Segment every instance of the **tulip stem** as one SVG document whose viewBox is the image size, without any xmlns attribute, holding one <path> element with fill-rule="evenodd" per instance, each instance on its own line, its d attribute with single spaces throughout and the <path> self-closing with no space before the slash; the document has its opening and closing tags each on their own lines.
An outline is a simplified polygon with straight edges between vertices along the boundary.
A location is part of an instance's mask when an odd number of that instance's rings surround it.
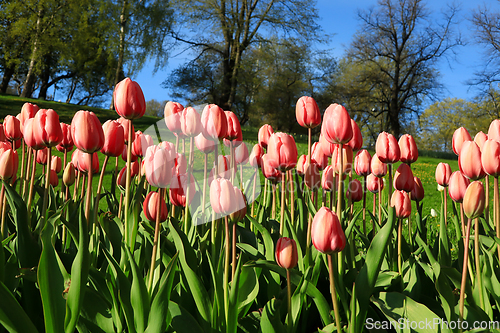
<svg viewBox="0 0 500 333">
<path fill-rule="evenodd" d="M 67 157 L 67 150 L 68 149 L 64 148 L 63 161 L 62 169 L 64 174 L 65 167 L 66 169 Z M 61 193 L 64 197 L 64 195 L 66 191 L 66 186 L 63 180 L 61 187 Z"/>
<path fill-rule="evenodd" d="M 382 194 L 382 188 L 383 180 L 379 178 L 380 184 L 379 182 L 378 195 L 378 222 L 379 226 L 382 226 L 381 215 Z"/>
<path fill-rule="evenodd" d="M 5 186 L 3 182 L 2 185 L 0 192 L 0 201 L 2 204 L 2 211 L 1 226 L 0 233 L 3 239 L 7 238 L 7 234 L 5 231 L 5 220 L 4 216 L 5 204 Z"/>
<path fill-rule="evenodd" d="M 393 184 L 392 177 L 392 163 L 388 163 L 388 174 L 389 180 L 387 185 L 388 191 L 388 210 L 390 210 L 390 206 L 392 194 L 392 188 Z"/>
<path fill-rule="evenodd" d="M 36 168 L 37 163 L 36 162 L 36 150 L 32 150 L 33 152 L 32 171 L 31 169 L 30 188 L 28 198 L 28 225 L 31 230 L 31 209 L 33 198 L 33 193 L 34 183 Z"/>
<path fill-rule="evenodd" d="M 208 159 L 208 155 L 206 154 L 204 154 L 204 170 L 203 187 L 202 206 L 202 213 L 203 219 L 205 219 L 204 212 L 205 212 L 206 198 L 206 194 L 207 176 Z"/>
<path fill-rule="evenodd" d="M 373 216 L 375 216 L 376 208 L 376 200 L 377 194 L 375 193 L 373 193 Z M 375 237 L 375 221 L 373 217 L 372 220 L 372 238 Z"/>
<path fill-rule="evenodd" d="M 152 292 L 152 288 L 154 273 L 155 268 L 158 249 L 156 248 L 158 247 L 159 231 L 161 215 L 161 201 L 163 198 L 163 193 L 164 189 L 158 189 L 157 202 L 157 209 L 155 223 L 155 229 L 153 246 L 151 262 L 149 280 L 148 286 L 151 294 Z"/>
<path fill-rule="evenodd" d="M 131 245 L 130 237 L 129 232 L 130 232 L 129 219 L 130 192 L 131 178 L 131 167 L 132 151 L 133 129 L 132 120 L 129 120 L 128 123 L 129 128 L 128 131 L 127 153 L 126 176 L 126 186 L 124 208 L 124 223 L 125 243 Z"/>
<path fill-rule="evenodd" d="M 97 221 L 97 214 L 99 205 L 100 197 L 102 186 L 104 176 L 106 167 L 109 159 L 109 155 L 108 157 L 107 154 L 104 160 L 99 179 L 96 196 L 94 206 L 94 221 Z"/>
<path fill-rule="evenodd" d="M 251 215 L 253 217 L 254 217 L 254 213 L 255 197 L 256 186 L 258 171 L 258 170 L 256 167 L 253 178 L 252 195 Z M 253 223 L 252 226 L 253 228 Z"/>
<path fill-rule="evenodd" d="M 467 270 L 468 262 L 469 248 L 469 244 L 471 224 L 471 219 L 469 218 L 468 220 L 465 240 L 463 264 L 462 275 L 460 293 L 459 310 L 460 320 L 464 319 L 463 318 L 464 306 L 465 286 L 466 284 Z"/>
<path fill-rule="evenodd" d="M 25 154 L 26 148 L 24 140 L 25 139 L 21 139 L 22 147 L 22 154 L 20 174 L 19 183 L 19 190 L 20 194 L 23 188 L 24 190 L 24 185 L 25 179 L 24 175 L 25 165 Z"/>
<path fill-rule="evenodd" d="M 290 332 L 292 332 L 292 328 L 293 324 L 292 317 L 291 298 L 291 283 L 290 270 L 288 269 L 286 269 L 287 277 L 287 302 L 288 316 L 287 320 L 288 330 Z"/>
<path fill-rule="evenodd" d="M 339 144 L 339 174 L 338 189 L 337 206 L 337 210 L 336 212 L 339 218 L 340 224 L 343 228 L 344 227 L 342 223 L 342 202 L 343 198 L 342 197 L 343 192 L 342 194 L 343 168 L 343 144 Z"/>
<path fill-rule="evenodd" d="M 337 332 L 342 332 L 342 331 L 338 306 L 337 297 L 335 288 L 335 284 L 333 271 L 332 256 L 331 254 L 327 254 L 329 268 L 330 288 L 332 300 L 333 308 L 335 316 L 336 324 L 337 328 Z"/>
<path fill-rule="evenodd" d="M 236 267 L 237 264 L 236 259 L 236 231 L 237 223 L 235 222 L 233 222 L 232 229 L 232 273 L 231 277 L 233 281 L 234 280 Z"/>
<path fill-rule="evenodd" d="M 226 244 L 225 257 L 224 284 L 223 283 L 224 290 L 224 302 L 225 314 L 226 322 L 230 321 L 229 320 L 229 313 L 228 315 L 229 307 L 229 299 L 228 301 L 229 293 L 228 289 L 229 285 L 229 272 L 230 250 L 230 240 L 228 220 L 228 216 L 225 216 L 225 232 Z M 235 288 L 238 286 L 234 286 Z"/>
<path fill-rule="evenodd" d="M 445 227 L 447 227 L 447 196 L 447 189 L 448 188 L 444 187 L 444 192 L 443 190 L 444 198 L 444 219 Z"/>
<path fill-rule="evenodd" d="M 291 216 L 291 220 L 290 222 L 293 227 L 294 221 L 294 214 L 295 212 L 294 207 L 295 207 L 294 203 L 295 193 L 293 174 L 292 169 L 287 172 L 289 172 L 290 180 L 290 194 L 291 192 L 290 202 Z"/>
<path fill-rule="evenodd" d="M 85 190 L 85 188 L 87 177 L 83 172 L 82 175 L 82 186 L 80 196 L 81 199 L 83 199 Z"/>
<path fill-rule="evenodd" d="M 364 175 L 363 178 L 363 233 L 366 237 L 366 194 L 367 188 L 366 179 L 366 175 Z"/>
<path fill-rule="evenodd" d="M 75 165 L 76 170 L 77 174 L 76 180 L 74 185 L 73 196 L 74 201 L 78 200 L 77 199 L 77 193 L 80 183 L 81 174 L 82 174 L 78 168 L 77 169 L 77 165 Z"/>
<path fill-rule="evenodd" d="M 400 276 L 402 277 L 402 255 L 401 251 L 402 239 L 402 220 L 400 217 L 398 220 L 398 242 L 397 246 L 398 250 L 398 271 Z"/>
<path fill-rule="evenodd" d="M 88 153 L 88 161 L 89 165 L 88 170 L 88 174 L 87 179 L 88 177 L 87 186 L 86 202 L 85 209 L 85 216 L 87 220 L 89 226 L 91 222 L 90 217 L 91 202 L 92 192 L 92 167 L 93 153 Z"/>
<path fill-rule="evenodd" d="M 28 188 L 27 190 L 28 184 L 28 173 L 30 172 L 29 165 L 31 164 L 31 160 L 33 153 L 31 152 L 33 152 L 32 148 L 28 146 L 27 152 L 28 158 L 27 162 L 25 166 L 26 166 L 25 170 L 22 171 L 25 180 L 24 183 L 22 195 L 24 200 L 26 201 L 26 196 L 28 192 Z"/>
<path fill-rule="evenodd" d="M 276 184 L 272 183 L 272 219 L 276 220 Z"/>
<path fill-rule="evenodd" d="M 485 186 L 485 195 L 486 201 L 485 199 L 484 213 L 484 217 L 487 225 L 488 223 L 489 225 L 489 200 L 490 196 L 489 181 L 489 176 L 490 175 L 486 174 L 485 179 L 485 183 L 484 188 Z"/>
<path fill-rule="evenodd" d="M 189 210 L 189 199 L 191 194 L 190 193 L 190 183 L 192 170 L 193 166 L 192 159 L 194 147 L 194 137 L 190 137 L 190 147 L 188 163 L 187 176 L 187 181 L 186 183 L 187 187 L 185 195 L 186 195 L 186 200 L 184 216 L 184 233 L 187 235 L 189 231 L 190 227 L 188 224 Z"/>
<path fill-rule="evenodd" d="M 499 194 L 499 190 L 498 177 L 494 177 L 494 215 L 496 231 L 496 235 L 500 238 L 500 213 Z M 498 255 L 500 261 L 500 245 L 497 245 Z"/>
<path fill-rule="evenodd" d="M 43 221 L 45 221 L 41 225 L 40 231 L 41 230 L 42 230 L 44 226 L 46 221 L 45 216 L 47 208 L 48 202 L 48 196 L 50 184 L 50 169 L 49 164 L 51 160 L 51 147 L 47 147 L 47 163 L 46 172 L 45 187 L 43 203 L 41 216 Z"/>
<path fill-rule="evenodd" d="M 281 192 L 281 203 L 280 222 L 280 234 L 282 237 L 283 233 L 284 216 L 285 210 L 285 192 L 286 182 L 285 177 L 286 171 L 282 172 Z"/>
<path fill-rule="evenodd" d="M 476 282 L 479 288 L 480 304 L 481 308 L 484 308 L 484 301 L 482 288 L 481 273 L 480 261 L 479 252 L 479 218 L 475 218 L 475 225 L 474 246 L 475 257 L 476 275 Z"/>
</svg>

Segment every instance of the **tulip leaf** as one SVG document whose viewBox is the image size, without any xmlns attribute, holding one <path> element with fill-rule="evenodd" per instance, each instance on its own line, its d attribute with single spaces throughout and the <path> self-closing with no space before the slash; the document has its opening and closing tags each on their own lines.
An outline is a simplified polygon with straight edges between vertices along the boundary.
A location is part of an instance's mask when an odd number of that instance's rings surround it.
<svg viewBox="0 0 500 333">
<path fill-rule="evenodd" d="M 34 333 L 38 332 L 34 325 L 29 317 L 20 305 L 12 293 L 8 289 L 2 281 L 0 281 L 0 324 L 4 326 L 9 332 L 13 332 Z"/>
<path fill-rule="evenodd" d="M 273 333 L 286 332 L 286 330 L 282 323 L 280 314 L 279 310 L 282 302 L 273 298 L 264 307 L 261 319 L 261 328 L 262 332 Z"/>
<path fill-rule="evenodd" d="M 442 204 L 441 209 L 440 225 L 439 240 L 439 261 L 442 266 L 451 266 L 450 248 L 449 245 L 448 235 L 446 230 L 446 226 L 444 221 L 445 217 L 445 211 L 444 204 Z M 446 196 L 446 191 L 442 193 Z"/>
<path fill-rule="evenodd" d="M 178 333 L 186 333 L 205 332 L 209 332 L 200 327 L 200 326 L 194 317 L 185 309 L 174 301 L 169 301 L 168 308 L 169 312 L 172 317 L 171 326 L 174 331 Z"/>
<path fill-rule="evenodd" d="M 237 329 L 238 313 L 238 295 L 240 288 L 239 282 L 240 282 L 241 269 L 242 261 L 242 257 L 240 256 L 235 272 L 234 280 L 231 281 L 231 285 L 229 297 L 229 302 L 228 317 L 226 321 L 227 325 L 226 332 L 231 332 L 236 333 Z"/>
<path fill-rule="evenodd" d="M 171 259 L 162 276 L 159 283 L 159 289 L 157 293 L 154 297 L 151 304 L 151 309 L 149 313 L 148 324 L 146 331 L 147 333 L 162 332 L 166 331 L 166 319 L 168 314 L 169 302 L 176 270 L 176 266 L 178 257 L 178 252 Z"/>
</svg>

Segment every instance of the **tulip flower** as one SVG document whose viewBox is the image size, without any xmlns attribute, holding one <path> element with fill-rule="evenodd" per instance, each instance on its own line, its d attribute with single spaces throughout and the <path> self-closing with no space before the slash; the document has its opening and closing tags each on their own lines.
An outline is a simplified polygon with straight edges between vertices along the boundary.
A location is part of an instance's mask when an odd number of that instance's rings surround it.
<svg viewBox="0 0 500 333">
<path fill-rule="evenodd" d="M 168 217 L 168 211 L 167 206 L 164 199 L 160 197 L 160 209 L 158 209 L 158 192 L 149 192 L 144 201 L 143 206 L 143 210 L 144 214 L 149 221 L 154 222 L 156 221 L 157 215 L 158 210 L 160 210 L 160 222 L 165 222 Z"/>
<path fill-rule="evenodd" d="M 135 132 L 134 136 L 134 140 L 132 146 L 132 154 L 136 156 L 137 157 L 143 157 L 146 151 L 143 152 L 142 148 L 142 140 L 143 132 L 139 130 Z"/>
<path fill-rule="evenodd" d="M 174 162 L 172 170 L 172 174 L 174 175 L 185 174 L 187 171 L 187 161 L 184 155 L 179 153 L 175 154 Z"/>
<path fill-rule="evenodd" d="M 54 110 L 50 109 L 42 109 L 37 112 L 34 118 L 33 125 L 33 131 L 34 137 L 38 145 L 43 145 L 47 147 L 53 147 L 60 143 L 63 139 L 63 135 L 60 124 L 58 114 Z"/>
<path fill-rule="evenodd" d="M 375 174 L 371 174 L 367 176 L 367 190 L 375 194 L 379 192 L 379 189 L 383 189 L 384 187 L 384 183 L 382 179 L 374 175 Z"/>
<path fill-rule="evenodd" d="M 297 172 L 300 176 L 304 176 L 305 170 L 305 164 L 307 160 L 307 155 L 302 154 L 298 159 L 298 161 L 296 166 Z"/>
<path fill-rule="evenodd" d="M 306 161 L 304 164 L 304 182 L 306 186 L 310 189 L 315 190 L 319 189 L 321 185 L 321 179 L 320 170 L 317 164 L 311 161 L 311 165 Z"/>
<path fill-rule="evenodd" d="M 467 177 L 472 180 L 477 180 L 483 178 L 485 175 L 481 162 L 481 151 L 478 145 L 473 141 L 467 141 L 463 143 L 459 156 L 459 167 L 462 173 Z"/>
<path fill-rule="evenodd" d="M 33 129 L 34 122 L 34 118 L 31 118 L 26 120 L 24 128 L 24 139 L 27 145 L 33 149 L 35 150 L 39 150 L 43 148 L 45 148 L 45 146 L 42 142 L 38 142 L 35 137 Z"/>
<path fill-rule="evenodd" d="M 270 138 L 268 142 L 267 154 L 268 154 L 271 165 L 275 168 L 281 171 L 286 171 L 291 169 L 295 167 L 297 162 L 298 153 L 297 152 L 297 147 L 294 138 L 290 135 L 281 132 L 279 133 L 274 133 Z"/>
<path fill-rule="evenodd" d="M 351 140 L 346 144 L 350 146 L 354 153 L 358 151 L 362 148 L 363 144 L 363 140 L 361 132 L 356 122 L 352 119 L 351 118 L 351 123 L 353 135 L 351 139 Z"/>
<path fill-rule="evenodd" d="M 124 138 L 125 144 L 128 144 L 129 133 L 129 129 L 131 126 L 132 130 L 132 133 L 135 133 L 133 124 L 132 124 L 131 120 L 129 120 L 121 117 L 116 120 L 123 128 L 124 132 Z M 135 137 L 136 136 L 132 135 L 132 142 L 134 141 Z M 124 160 L 126 161 L 126 157 Z"/>
<path fill-rule="evenodd" d="M 114 120 L 108 120 L 102 125 L 104 136 L 104 144 L 101 151 L 104 155 L 112 157 L 117 157 L 121 155 L 125 147 L 124 140 L 124 130 L 120 123 Z"/>
<path fill-rule="evenodd" d="M 71 133 L 75 146 L 80 150 L 87 153 L 93 153 L 101 149 L 104 145 L 104 132 L 101 124 L 98 118 L 93 112 L 85 111 L 78 111 L 74 116 L 71 125 Z"/>
<path fill-rule="evenodd" d="M 120 171 L 117 178 L 117 186 L 122 186 L 120 187 L 125 188 L 126 186 L 126 178 L 125 180 L 126 174 L 126 167 L 123 167 Z"/>
<path fill-rule="evenodd" d="M 352 150 L 350 146 L 345 145 L 342 150 L 343 154 L 342 175 L 347 174 L 351 171 L 352 167 L 352 163 L 351 163 L 353 155 L 353 154 Z M 340 156 L 338 146 L 336 146 L 336 148 L 333 153 L 332 158 L 332 164 L 334 168 L 334 171 L 338 174 L 340 174 Z"/>
<path fill-rule="evenodd" d="M 218 158 L 217 168 L 214 160 L 214 166 L 210 173 L 208 180 L 210 184 L 214 178 L 216 174 L 216 170 L 218 170 L 217 177 L 215 178 L 220 178 L 231 179 L 231 173 L 229 157 L 224 155 L 219 155 Z"/>
<path fill-rule="evenodd" d="M 458 156 L 461 152 L 462 146 L 466 141 L 472 141 L 472 139 L 469 133 L 464 127 L 459 127 L 461 128 L 456 129 L 453 135 L 452 142 L 452 148 L 454 153 Z"/>
<path fill-rule="evenodd" d="M 127 146 L 125 145 L 121 156 L 123 161 L 127 162 Z M 137 161 L 138 158 L 137 155 L 134 154 L 132 150 L 131 155 L 131 160 L 130 158 L 131 163 Z"/>
<path fill-rule="evenodd" d="M 36 162 L 41 165 L 47 165 L 47 150 L 45 149 L 41 149 L 36 152 Z"/>
<path fill-rule="evenodd" d="M 57 174 L 55 170 L 50 170 L 50 185 L 53 187 L 57 187 L 59 183 L 58 175 Z"/>
<path fill-rule="evenodd" d="M 226 116 L 228 129 L 227 130 L 227 135 L 226 139 L 232 141 L 237 141 L 241 142 L 242 140 L 242 132 L 240 123 L 237 117 L 233 112 L 229 111 L 224 111 Z"/>
<path fill-rule="evenodd" d="M 64 123 L 61 122 L 60 124 L 63 135 L 63 139 L 62 140 L 56 147 L 57 150 L 64 153 L 64 152 L 68 152 L 72 150 L 74 145 L 73 138 L 71 132 L 71 125 Z"/>
<path fill-rule="evenodd" d="M 484 172 L 497 178 L 500 174 L 500 141 L 492 140 L 485 140 L 481 154 L 481 162 Z"/>
<path fill-rule="evenodd" d="M 68 187 L 74 184 L 76 177 L 76 171 L 75 167 L 72 162 L 69 162 L 66 166 L 63 173 L 63 183 Z"/>
<path fill-rule="evenodd" d="M 259 145 L 266 149 L 268 144 L 268 141 L 272 134 L 274 134 L 274 131 L 270 124 L 265 124 L 259 129 L 258 134 L 258 139 Z"/>
<path fill-rule="evenodd" d="M 440 185 L 444 187 L 447 187 L 449 183 L 452 171 L 451 172 L 451 168 L 448 163 L 446 163 L 440 162 L 436 168 L 435 172 L 435 176 L 436 182 Z"/>
<path fill-rule="evenodd" d="M 406 218 L 410 216 L 411 212 L 411 202 L 407 192 L 398 190 L 394 191 L 391 197 L 391 202 L 390 202 L 392 207 L 395 207 L 396 211 L 396 216 L 399 218 Z"/>
<path fill-rule="evenodd" d="M 241 143 L 243 144 L 238 145 L 235 150 L 235 161 L 237 165 L 245 164 L 248 162 L 249 158 L 249 153 L 247 145 L 245 143 Z"/>
<path fill-rule="evenodd" d="M 170 202 L 174 205 L 178 207 L 184 207 L 190 204 L 195 194 L 195 189 L 194 178 L 191 174 L 191 179 L 188 185 L 187 177 L 186 173 L 179 175 L 173 175 L 170 187 L 169 195 L 170 197 Z M 186 203 L 186 193 L 189 185 L 189 198 Z"/>
<path fill-rule="evenodd" d="M 488 139 L 495 140 L 500 142 L 500 120 L 498 119 L 494 119 L 490 124 L 488 132 Z"/>
<path fill-rule="evenodd" d="M 292 238 L 283 237 L 278 240 L 275 253 L 276 261 L 280 267 L 284 268 L 288 270 L 293 268 L 297 265 L 298 259 L 298 255 L 296 243 Z"/>
<path fill-rule="evenodd" d="M 202 132 L 206 139 L 210 140 L 215 141 L 221 140 L 226 137 L 227 133 L 227 118 L 223 110 L 218 106 L 214 104 L 210 104 L 204 107 L 201 118 L 202 128 Z"/>
<path fill-rule="evenodd" d="M 422 201 L 424 197 L 424 189 L 421 181 L 420 178 L 415 176 L 414 179 L 414 184 L 413 188 L 411 192 L 411 199 L 415 201 Z"/>
<path fill-rule="evenodd" d="M 113 95 L 114 105 L 116 112 L 122 117 L 126 119 L 131 120 L 140 118 L 144 115 L 146 108 L 146 104 L 144 96 L 141 88 L 137 82 L 133 81 L 129 78 L 125 78 L 125 79 L 119 82 L 115 87 Z"/>
<path fill-rule="evenodd" d="M 152 186 L 160 188 L 165 188 L 169 186 L 171 182 L 172 176 L 172 170 L 174 163 L 174 156 L 173 151 L 163 149 L 158 146 L 153 145 L 147 149 L 146 154 L 144 161 L 144 166 L 146 178 L 149 183 Z"/>
<path fill-rule="evenodd" d="M 337 214 L 326 207 L 321 207 L 314 217 L 312 224 L 311 237 L 313 244 L 317 250 L 323 253 L 329 254 L 342 251 L 346 244 L 346 239 L 338 218 Z"/>
<path fill-rule="evenodd" d="M 322 174 L 321 184 L 323 189 L 327 191 L 332 192 L 335 188 L 336 190 L 336 185 L 334 179 L 334 171 L 333 167 L 330 165 L 325 168 L 325 169 Z"/>
<path fill-rule="evenodd" d="M 215 148 L 216 143 L 214 141 L 206 139 L 204 135 L 201 133 L 195 137 L 195 142 L 197 149 L 206 154 L 213 152 Z"/>
<path fill-rule="evenodd" d="M 317 164 L 319 170 L 323 170 L 327 167 L 328 163 L 328 156 L 325 155 L 319 142 L 317 142 L 312 145 L 311 158 L 311 162 Z"/>
<path fill-rule="evenodd" d="M 181 129 L 184 136 L 189 137 L 195 137 L 200 134 L 202 129 L 201 122 L 201 117 L 199 113 L 192 107 L 186 107 L 181 114 Z"/>
<path fill-rule="evenodd" d="M 87 173 L 89 172 L 89 160 L 87 155 L 83 152 L 79 150 L 75 151 L 78 152 L 78 167 L 80 171 Z M 100 169 L 99 166 L 99 159 L 97 153 L 98 152 L 94 152 L 92 158 L 92 167 L 91 171 L 93 176 L 98 173 Z"/>
<path fill-rule="evenodd" d="M 377 154 L 374 154 L 372 158 L 371 157 L 371 161 L 370 165 L 372 174 L 380 178 L 384 177 L 387 173 L 387 164 L 384 163 L 380 161 Z"/>
<path fill-rule="evenodd" d="M 394 178 L 393 184 L 394 188 L 398 190 L 407 192 L 411 192 L 414 186 L 414 177 L 411 168 L 407 165 L 409 164 L 402 163 L 397 169 L 395 173 Z"/>
<path fill-rule="evenodd" d="M 39 108 L 36 104 L 28 103 L 24 103 L 21 110 L 21 115 L 19 119 L 23 127 L 27 119 L 34 118 L 36 114 L 39 110 Z"/>
<path fill-rule="evenodd" d="M 320 134 L 319 139 L 319 141 L 318 141 L 325 156 L 330 157 L 332 156 L 335 149 L 338 149 L 338 146 L 335 144 L 333 144 L 326 140 L 325 136 L 322 134 Z M 323 133 L 323 129 L 322 132 L 320 133 Z"/>
<path fill-rule="evenodd" d="M 62 169 L 62 161 L 60 157 L 58 156 L 52 156 L 50 168 L 56 172 L 56 174 L 60 172 Z"/>
<path fill-rule="evenodd" d="M 300 126 L 307 128 L 313 128 L 317 126 L 321 123 L 321 116 L 319 108 L 316 102 L 312 97 L 307 96 L 303 96 L 296 102 L 296 115 L 297 121 Z"/>
<path fill-rule="evenodd" d="M 351 197 L 352 202 L 358 202 L 362 200 L 363 198 L 363 187 L 360 181 L 356 179 L 353 179 L 348 185 L 348 192 Z"/>
<path fill-rule="evenodd" d="M 234 192 L 235 194 L 233 199 L 234 201 L 235 199 L 236 203 L 237 210 L 233 212 L 229 215 L 230 220 L 235 224 L 242 220 L 243 220 L 246 215 L 247 211 L 247 202 L 245 197 L 240 188 L 234 187 Z M 235 235 L 236 237 L 236 233 L 233 233 L 233 244 L 235 245 L 236 240 Z M 235 228 L 234 231 L 236 231 Z"/>
<path fill-rule="evenodd" d="M 15 116 L 7 115 L 4 120 L 3 127 L 5 136 L 8 141 L 15 141 L 20 140 L 23 136 L 21 130 L 21 125 L 19 119 L 18 120 Z"/>
<path fill-rule="evenodd" d="M 265 178 L 269 179 L 271 182 L 276 183 L 281 180 L 281 172 L 273 167 L 272 166 L 269 160 L 269 156 L 268 154 L 264 154 L 261 159 L 261 166 L 262 172 Z"/>
<path fill-rule="evenodd" d="M 230 181 L 230 180 L 222 178 L 217 178 L 212 181 L 210 187 L 210 202 L 212 207 L 216 214 L 227 215 L 237 211 L 244 207 L 238 207 L 238 203 L 235 199 L 235 188 Z"/>
<path fill-rule="evenodd" d="M 2 124 L 0 124 L 0 142 L 6 142 L 7 140 L 6 135 L 5 137 L 4 125 Z"/>
<path fill-rule="evenodd" d="M 402 135 L 398 142 L 400 150 L 400 161 L 404 163 L 409 164 L 416 162 L 418 158 L 418 150 L 415 142 L 412 136 L 408 134 Z"/>
<path fill-rule="evenodd" d="M 480 148 L 482 152 L 483 145 L 486 140 L 488 140 L 488 135 L 481 131 L 477 133 L 474 138 L 474 141 Z"/>
<path fill-rule="evenodd" d="M 379 133 L 376 143 L 376 153 L 380 161 L 387 164 L 392 164 L 398 162 L 400 159 L 400 150 L 399 145 L 396 139 L 393 135 L 386 132 Z"/>
<path fill-rule="evenodd" d="M 183 132 L 182 128 L 181 119 L 184 108 L 180 103 L 170 101 L 165 104 L 164 110 L 164 116 L 166 125 L 169 130 L 174 133 L 179 133 Z M 195 123 L 195 127 L 197 126 Z"/>
<path fill-rule="evenodd" d="M 344 144 L 348 143 L 351 139 L 353 135 L 352 127 L 351 123 L 351 119 L 346 109 L 342 105 L 336 104 L 331 104 L 326 110 L 324 114 L 324 119 L 322 125 L 322 135 L 324 135 L 326 140 L 334 144 Z"/>
<path fill-rule="evenodd" d="M 18 165 L 19 161 L 18 159 L 18 155 L 16 151 L 11 149 L 5 149 L 7 150 L 0 149 L 0 178 L 9 183 L 16 175 L 18 170 Z"/>
<path fill-rule="evenodd" d="M 451 175 L 449 183 L 449 194 L 452 200 L 459 203 L 462 203 L 467 188 L 471 181 L 463 175 L 460 171 L 455 171 Z"/>
<path fill-rule="evenodd" d="M 363 150 L 358 151 L 355 157 L 354 162 L 354 167 L 355 171 L 358 176 L 368 176 L 371 172 L 371 162 L 372 158 L 370 154 L 367 150 L 363 149 Z"/>
</svg>

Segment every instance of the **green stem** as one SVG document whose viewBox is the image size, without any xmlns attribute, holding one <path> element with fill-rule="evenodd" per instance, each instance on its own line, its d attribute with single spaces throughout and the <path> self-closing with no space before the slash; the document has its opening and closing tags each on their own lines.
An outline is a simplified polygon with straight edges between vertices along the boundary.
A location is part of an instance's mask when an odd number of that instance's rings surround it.
<svg viewBox="0 0 500 333">
<path fill-rule="evenodd" d="M 366 176 L 363 176 L 363 233 L 366 237 L 366 195 L 367 187 L 366 180 Z"/>
<path fill-rule="evenodd" d="M 163 197 L 163 189 L 159 188 L 161 189 L 158 189 L 157 202 L 157 209 L 155 223 L 155 227 L 154 240 L 152 254 L 150 270 L 149 281 L 148 286 L 151 293 L 152 293 L 152 287 L 155 267 L 156 265 L 156 261 L 158 249 L 157 250 L 158 245 L 159 233 L 161 214 L 161 201 Z"/>
<path fill-rule="evenodd" d="M 228 300 L 229 294 L 229 289 L 228 291 L 229 283 L 229 275 L 230 253 L 230 240 L 228 220 L 228 216 L 225 216 L 225 232 L 226 244 L 224 274 L 224 286 L 223 284 L 224 292 L 224 305 L 226 322 L 230 321 L 229 320 L 229 298 Z"/>
<path fill-rule="evenodd" d="M 335 315 L 336 324 L 337 328 L 337 332 L 342 332 L 342 329 L 341 325 L 336 292 L 335 288 L 335 284 L 333 270 L 332 257 L 331 253 L 327 255 L 329 268 L 330 288 L 331 294 L 334 313 Z"/>
<path fill-rule="evenodd" d="M 46 173 L 45 184 L 45 188 L 43 201 L 42 212 L 41 216 L 43 221 L 44 221 L 41 225 L 40 231 L 41 230 L 42 230 L 44 226 L 46 221 L 45 216 L 47 208 L 48 202 L 48 196 L 50 184 L 50 168 L 49 164 L 51 160 L 51 147 L 47 147 L 47 164 L 45 169 Z"/>
<path fill-rule="evenodd" d="M 34 183 L 36 168 L 37 163 L 36 162 L 36 150 L 32 150 L 33 155 L 32 166 L 30 182 L 30 186 L 28 198 L 28 207 L 27 205 L 28 211 L 28 224 L 31 230 L 31 209 L 33 198 L 33 193 Z"/>
<path fill-rule="evenodd" d="M 460 292 L 459 309 L 460 320 L 463 320 L 464 304 L 465 289 L 467 273 L 468 260 L 469 250 L 470 230 L 471 228 L 471 219 L 469 218 L 468 220 L 465 240 L 464 251 L 463 266 Z"/>
<path fill-rule="evenodd" d="M 402 255 L 401 251 L 402 239 L 402 219 L 399 218 L 398 221 L 398 241 L 397 245 L 398 251 L 398 271 L 400 276 L 402 276 Z"/>
<path fill-rule="evenodd" d="M 474 246 L 475 257 L 476 275 L 476 282 L 479 288 L 480 304 L 481 308 L 484 308 L 484 299 L 483 295 L 482 286 L 481 272 L 482 270 L 480 265 L 479 246 L 479 218 L 475 218 L 475 225 Z"/>
<path fill-rule="evenodd" d="M 500 211 L 499 194 L 499 190 L 498 177 L 494 177 L 494 215 L 496 231 L 496 235 L 500 238 Z M 500 245 L 497 245 L 498 255 L 500 261 Z"/>
<path fill-rule="evenodd" d="M 257 179 L 258 169 L 255 169 L 253 180 L 252 195 L 251 215 L 253 218 L 254 216 L 255 197 L 256 185 Z M 252 225 L 253 227 L 253 224 Z"/>
<path fill-rule="evenodd" d="M 184 233 L 187 235 L 189 231 L 188 218 L 189 220 L 189 208 L 190 188 L 190 184 L 192 169 L 193 168 L 192 159 L 194 147 L 194 139 L 192 136 L 190 139 L 190 147 L 188 163 L 187 177 L 187 181 L 186 198 L 186 202 L 184 215 Z"/>
<path fill-rule="evenodd" d="M 91 202 L 92 194 L 92 165 L 93 155 L 92 153 L 88 153 L 88 162 L 89 160 L 88 175 L 86 201 L 85 212 L 85 216 L 87 220 L 87 223 L 90 225 L 91 222 L 90 217 Z"/>
<path fill-rule="evenodd" d="M 280 221 L 280 234 L 282 237 L 283 233 L 284 216 L 285 208 L 285 193 L 286 181 L 285 179 L 286 171 L 283 171 L 282 173 L 281 192 L 281 202 Z"/>
<path fill-rule="evenodd" d="M 293 321 L 292 320 L 292 315 L 291 296 L 292 296 L 291 291 L 291 283 L 290 270 L 288 269 L 286 270 L 287 274 L 287 300 L 288 316 L 287 320 L 288 330 L 290 332 L 292 332 Z"/>
<path fill-rule="evenodd" d="M 129 119 L 128 126 L 129 124 L 128 137 L 127 149 L 126 180 L 125 200 L 124 205 L 124 215 L 125 243 L 131 246 L 131 242 L 129 232 L 130 232 L 129 219 L 130 192 L 131 178 L 131 165 L 132 151 L 133 129 L 132 121 Z"/>
<path fill-rule="evenodd" d="M 106 167 L 109 159 L 109 156 L 106 156 L 102 166 L 101 173 L 99 179 L 96 196 L 94 206 L 94 220 L 96 223 L 97 219 L 97 214 L 99 205 L 100 197 L 102 186 L 104 176 Z"/>
</svg>

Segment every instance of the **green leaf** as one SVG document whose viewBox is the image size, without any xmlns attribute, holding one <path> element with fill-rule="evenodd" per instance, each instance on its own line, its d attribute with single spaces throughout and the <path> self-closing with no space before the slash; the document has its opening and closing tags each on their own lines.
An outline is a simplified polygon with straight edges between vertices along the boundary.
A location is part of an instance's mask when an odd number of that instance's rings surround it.
<svg viewBox="0 0 500 333">
<path fill-rule="evenodd" d="M 175 332 L 180 333 L 187 333 L 204 332 L 208 332 L 201 328 L 195 318 L 185 309 L 183 307 L 172 301 L 170 301 L 168 305 L 169 312 L 172 318 L 171 326 Z"/>
<path fill-rule="evenodd" d="M 10 332 L 34 333 L 38 332 L 37 330 L 28 316 L 24 311 L 15 298 L 2 281 L 0 281 L 0 323 Z"/>
<path fill-rule="evenodd" d="M 262 332 L 271 333 L 286 332 L 285 328 L 281 321 L 279 309 L 281 305 L 281 301 L 275 299 L 271 299 L 264 307 L 261 319 L 261 328 Z"/>
<path fill-rule="evenodd" d="M 231 283 L 229 298 L 229 305 L 226 332 L 231 332 L 235 333 L 237 329 L 238 313 L 238 301 L 239 283 L 240 279 L 242 259 L 240 255 L 235 273 L 234 279 Z"/>
<path fill-rule="evenodd" d="M 162 332 L 166 331 L 166 320 L 168 312 L 170 296 L 172 289 L 176 268 L 178 253 L 176 253 L 170 261 L 163 274 L 159 284 L 160 286 L 158 292 L 152 300 L 151 309 L 149 313 L 148 324 L 146 331 L 147 333 Z"/>
</svg>

